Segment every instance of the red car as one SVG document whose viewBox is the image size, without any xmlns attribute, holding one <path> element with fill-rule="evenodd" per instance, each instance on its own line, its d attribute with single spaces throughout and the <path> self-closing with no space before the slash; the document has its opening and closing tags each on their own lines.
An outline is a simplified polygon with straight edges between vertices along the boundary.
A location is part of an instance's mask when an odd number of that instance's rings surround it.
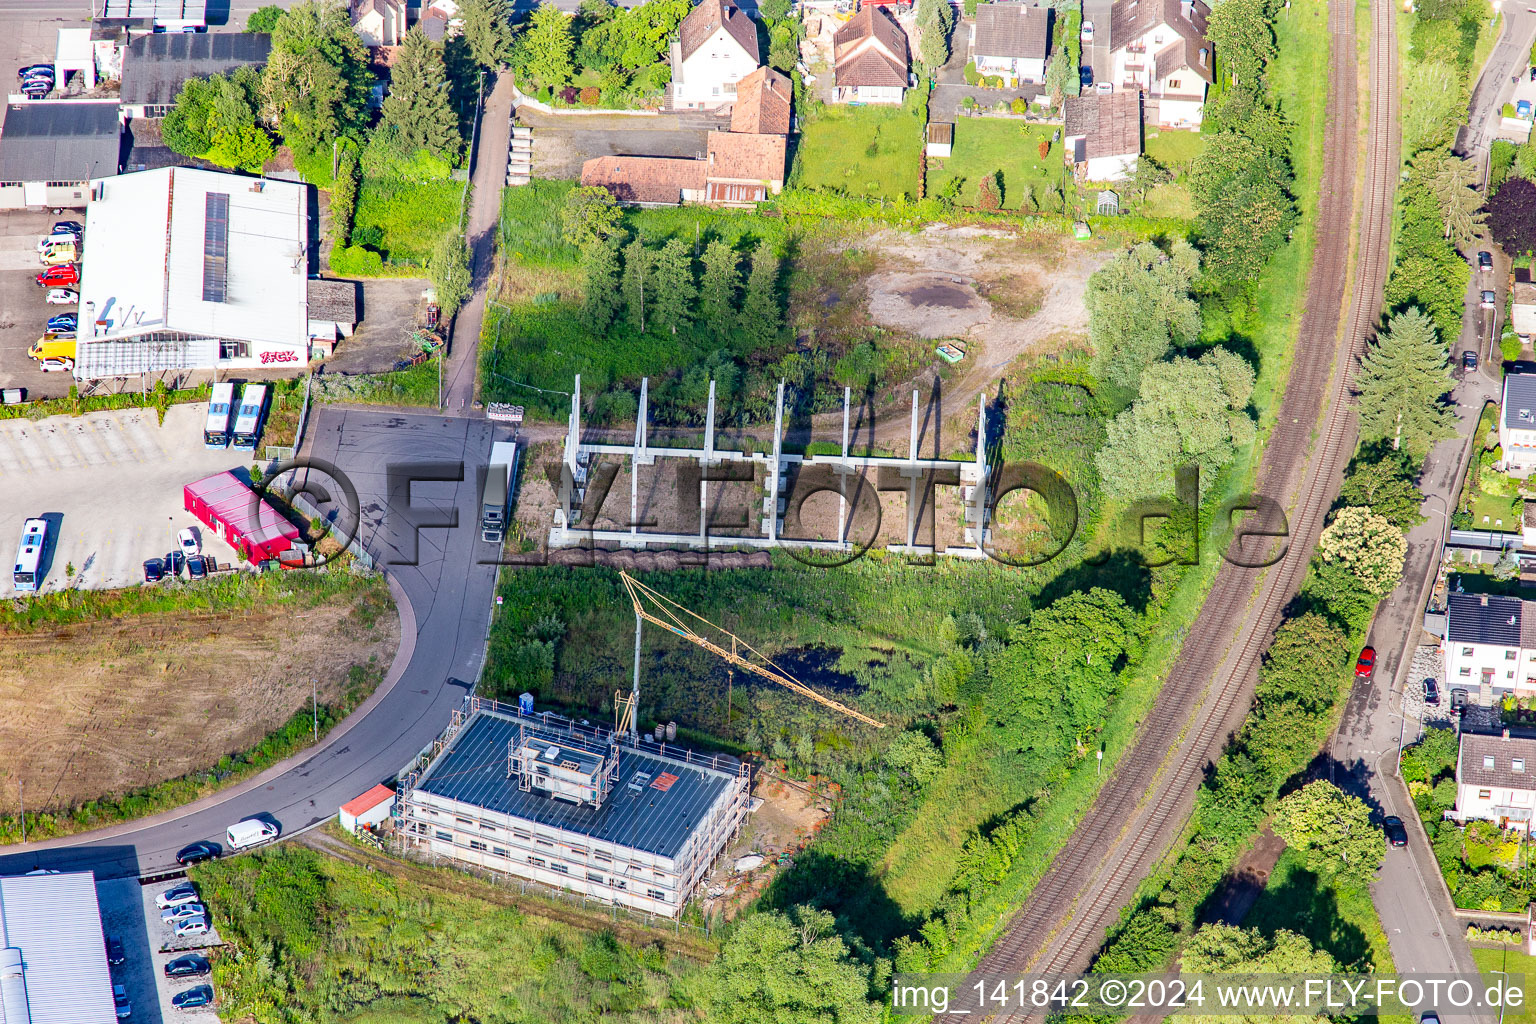
<svg viewBox="0 0 1536 1024">
<path fill-rule="evenodd" d="M 1376 658 L 1376 653 L 1373 647 L 1367 646 L 1362 650 L 1355 667 L 1355 678 L 1360 679 L 1369 679 L 1372 675 Z"/>
<path fill-rule="evenodd" d="M 39 286 L 48 287 L 59 287 L 75 285 L 79 283 L 80 279 L 78 267 L 72 264 L 67 264 L 47 268 L 36 276 L 35 280 Z"/>
</svg>

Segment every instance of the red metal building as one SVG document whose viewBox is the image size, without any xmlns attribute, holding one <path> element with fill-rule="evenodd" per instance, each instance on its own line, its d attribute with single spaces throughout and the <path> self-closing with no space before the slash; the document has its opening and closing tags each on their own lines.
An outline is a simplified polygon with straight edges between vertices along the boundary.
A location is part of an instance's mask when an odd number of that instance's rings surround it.
<svg viewBox="0 0 1536 1024">
<path fill-rule="evenodd" d="M 225 472 L 184 486 L 184 507 L 237 551 L 242 558 L 254 562 L 280 558 L 300 536 L 300 531 L 232 472 Z"/>
</svg>

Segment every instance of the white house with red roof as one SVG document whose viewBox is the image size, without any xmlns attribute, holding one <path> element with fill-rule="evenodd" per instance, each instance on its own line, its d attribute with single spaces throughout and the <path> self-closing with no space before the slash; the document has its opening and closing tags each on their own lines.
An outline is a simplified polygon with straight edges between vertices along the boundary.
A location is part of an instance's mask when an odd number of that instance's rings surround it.
<svg viewBox="0 0 1536 1024">
<path fill-rule="evenodd" d="M 754 21 L 728 0 L 704 0 L 685 17 L 671 46 L 671 106 L 675 109 L 715 109 L 735 102 L 738 83 L 760 68 L 758 27 Z"/>
</svg>

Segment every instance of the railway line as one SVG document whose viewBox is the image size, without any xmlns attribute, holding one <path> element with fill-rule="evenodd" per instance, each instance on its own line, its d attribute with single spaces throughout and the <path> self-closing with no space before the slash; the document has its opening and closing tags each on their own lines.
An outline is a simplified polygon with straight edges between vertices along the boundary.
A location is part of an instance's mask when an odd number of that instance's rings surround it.
<svg viewBox="0 0 1536 1024">
<path fill-rule="evenodd" d="M 1350 401 L 1355 367 L 1380 311 L 1398 170 L 1396 56 L 1393 8 L 1390 0 L 1372 0 L 1369 60 L 1370 116 L 1362 137 L 1358 115 L 1358 49 L 1353 2 L 1330 0 L 1330 66 L 1324 168 L 1317 217 L 1318 233 L 1292 373 L 1258 473 L 1260 494 L 1286 495 L 1291 541 L 1282 559 L 1265 570 L 1224 564 L 1147 721 L 1080 825 L 976 971 L 991 977 L 1025 971 L 1064 972 L 1085 970 L 1119 912 L 1180 833 L 1206 768 L 1247 712 L 1260 658 L 1279 623 L 1284 606 L 1298 590 L 1352 446 L 1356 427 Z M 1357 198 L 1356 187 L 1362 149 L 1366 167 Z M 1332 226 L 1354 224 L 1355 232 Z"/>
</svg>

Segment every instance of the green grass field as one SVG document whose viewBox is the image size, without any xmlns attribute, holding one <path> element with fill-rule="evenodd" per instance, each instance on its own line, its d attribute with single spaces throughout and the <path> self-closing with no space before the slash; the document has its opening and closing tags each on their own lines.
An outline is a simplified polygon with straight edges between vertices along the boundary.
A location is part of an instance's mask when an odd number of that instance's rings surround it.
<svg viewBox="0 0 1536 1024">
<path fill-rule="evenodd" d="M 1003 209 L 1019 209 L 1027 188 L 1033 191 L 1037 205 L 1049 190 L 1060 189 L 1065 171 L 1060 143 L 1049 143 L 1053 128 L 1007 119 L 962 118 L 955 125 L 955 139 L 952 157 L 929 161 L 928 193 L 939 196 L 953 178 L 963 179 L 958 199 L 962 205 L 978 205 L 978 188 L 983 177 L 1001 171 L 1003 176 Z M 1049 144 L 1048 154 L 1042 161 L 1037 147 L 1043 140 Z"/>
<path fill-rule="evenodd" d="M 1498 972 L 1521 976 L 1527 997 L 1521 1007 L 1508 1009 L 1501 1015 L 1505 1024 L 1536 1024 L 1536 1005 L 1530 998 L 1531 987 L 1536 983 L 1536 957 L 1529 956 L 1515 948 L 1475 948 L 1471 950 L 1473 959 L 1480 971 L 1490 983 L 1499 981 Z"/>
<path fill-rule="evenodd" d="M 464 183 L 449 180 L 414 183 L 387 179 L 365 178 L 360 188 L 351 243 L 368 247 L 383 253 L 387 265 L 421 266 L 440 236 L 457 226 Z"/>
<path fill-rule="evenodd" d="M 1145 134 L 1144 152 L 1163 166 L 1176 174 L 1186 173 L 1196 157 L 1204 149 L 1205 139 L 1199 132 L 1170 129 L 1148 128 Z"/>
<path fill-rule="evenodd" d="M 917 195 L 919 159 L 923 143 L 924 125 L 920 118 L 920 108 L 910 102 L 902 107 L 829 105 L 805 121 L 794 158 L 791 181 L 794 186 L 829 190 L 869 198 L 892 198 Z"/>
</svg>

